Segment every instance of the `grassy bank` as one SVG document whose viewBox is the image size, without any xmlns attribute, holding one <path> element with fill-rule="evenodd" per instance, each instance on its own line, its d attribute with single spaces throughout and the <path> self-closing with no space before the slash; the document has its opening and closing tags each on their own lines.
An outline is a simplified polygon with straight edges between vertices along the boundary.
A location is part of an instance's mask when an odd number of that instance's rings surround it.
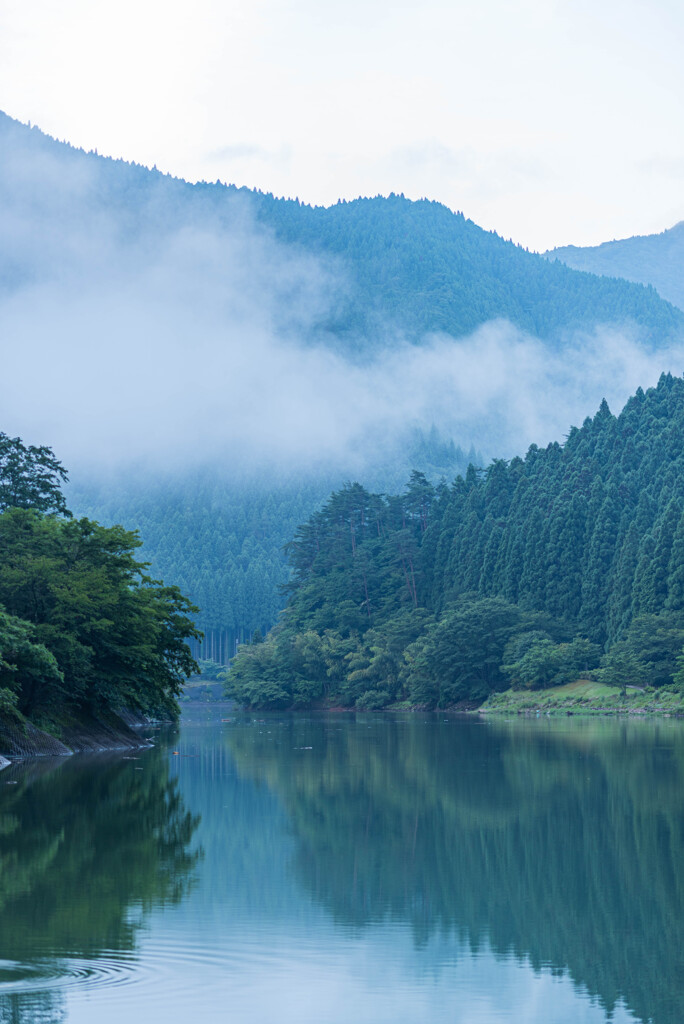
<svg viewBox="0 0 684 1024">
<path fill-rule="evenodd" d="M 509 690 L 491 695 L 479 709 L 480 713 L 501 714 L 609 714 L 647 714 L 684 715 L 684 695 L 665 689 L 655 690 L 650 688 L 643 690 L 630 688 L 623 694 L 620 689 L 589 680 L 579 680 L 563 686 L 536 691 L 524 690 Z"/>
</svg>

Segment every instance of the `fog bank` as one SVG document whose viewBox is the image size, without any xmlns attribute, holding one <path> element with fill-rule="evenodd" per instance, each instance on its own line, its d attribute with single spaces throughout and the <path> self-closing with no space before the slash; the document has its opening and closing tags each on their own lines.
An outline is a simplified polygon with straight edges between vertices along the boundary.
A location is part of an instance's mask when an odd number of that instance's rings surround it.
<svg viewBox="0 0 684 1024">
<path fill-rule="evenodd" d="M 183 183 L 162 183 L 127 206 L 104 190 L 96 162 L 80 162 L 76 174 L 60 160 L 17 152 L 1 169 L 0 324 L 4 383 L 0 429 L 34 443 L 49 444 L 74 474 L 132 467 L 158 473 L 211 462 L 236 471 L 302 472 L 337 471 L 362 476 L 368 467 L 393 456 L 413 429 L 435 426 L 466 448 L 473 444 L 489 457 L 523 453 L 530 444 L 560 440 L 606 399 L 616 412 L 636 387 L 653 385 L 661 372 L 684 370 L 684 348 L 650 351 L 638 339 L 607 327 L 568 339 L 561 352 L 501 321 L 488 323 L 467 338 L 427 337 L 421 345 L 408 345 L 398 336 L 369 361 L 354 361 L 323 327 L 347 289 L 343 266 L 280 243 L 254 219 L 247 200 L 227 198 L 219 221 L 202 207 L 183 206 L 178 199 Z"/>
</svg>

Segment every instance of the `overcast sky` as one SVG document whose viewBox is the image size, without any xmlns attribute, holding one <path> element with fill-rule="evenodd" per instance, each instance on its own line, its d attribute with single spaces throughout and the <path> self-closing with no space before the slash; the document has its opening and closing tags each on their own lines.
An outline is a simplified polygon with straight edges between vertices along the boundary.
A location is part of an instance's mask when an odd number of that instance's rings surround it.
<svg viewBox="0 0 684 1024">
<path fill-rule="evenodd" d="M 684 5 L 675 0 L 519 0 L 363 0 L 171 0 L 0 0 L 0 109 L 85 148 L 155 166 L 185 178 L 235 182 L 317 203 L 393 191 L 441 200 L 481 224 L 536 250 L 568 243 L 593 244 L 615 237 L 661 230 L 684 218 Z"/>
</svg>

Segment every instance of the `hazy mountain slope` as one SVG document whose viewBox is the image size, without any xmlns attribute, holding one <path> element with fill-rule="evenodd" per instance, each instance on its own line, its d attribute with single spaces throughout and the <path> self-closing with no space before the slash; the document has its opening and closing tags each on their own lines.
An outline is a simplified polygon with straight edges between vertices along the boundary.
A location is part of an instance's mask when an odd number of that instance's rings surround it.
<svg viewBox="0 0 684 1024">
<path fill-rule="evenodd" d="M 544 255 L 550 260 L 557 259 L 569 267 L 595 274 L 624 278 L 630 281 L 652 285 L 664 299 L 684 310 L 684 220 L 673 227 L 658 234 L 639 236 L 607 242 L 594 247 L 565 246 L 551 250 Z"/>
<path fill-rule="evenodd" d="M 414 202 L 393 194 L 386 198 L 359 199 L 326 208 L 312 208 L 266 196 L 256 196 L 260 218 L 274 227 L 278 238 L 304 246 L 309 250 L 343 257 L 353 283 L 350 305 L 341 314 L 335 329 L 341 333 L 355 329 L 363 336 L 376 334 L 381 327 L 398 326 L 412 341 L 433 330 L 457 336 L 467 334 L 489 319 L 502 318 L 542 339 L 558 342 L 568 330 L 608 323 L 621 325 L 631 321 L 641 325 L 656 344 L 681 328 L 682 316 L 668 305 L 665 310 L 651 288 L 635 291 L 628 283 L 572 273 L 563 265 L 550 263 L 491 232 L 485 231 L 459 213 L 454 213 L 438 202 Z"/>
<path fill-rule="evenodd" d="M 684 331 L 684 314 L 660 299 L 653 289 L 579 273 L 528 252 L 436 202 L 412 202 L 400 196 L 356 200 L 327 208 L 307 206 L 244 188 L 204 183 L 192 185 L 150 169 L 78 150 L 0 114 L 0 200 L 3 234 L 13 242 L 0 248 L 0 288 L 6 292 L 36 281 L 57 262 L 106 261 L 113 245 L 128 247 L 150 237 L 159 245 L 177 229 L 205 227 L 229 235 L 242 224 L 245 206 L 283 242 L 295 246 L 298 253 L 324 257 L 323 266 L 337 281 L 324 284 L 326 300 L 310 317 L 309 330 L 330 332 L 347 349 L 369 351 L 400 335 L 415 341 L 436 330 L 460 337 L 491 319 L 503 318 L 543 339 L 558 340 L 571 329 L 603 324 L 638 323 L 654 346 Z M 75 220 L 83 230 L 74 237 Z"/>
<path fill-rule="evenodd" d="M 345 478 L 340 472 L 285 480 L 267 476 L 237 480 L 224 468 L 215 465 L 180 474 L 137 477 L 131 473 L 103 481 L 78 479 L 66 489 L 69 505 L 76 515 L 86 515 L 109 525 L 120 522 L 139 531 L 143 539 L 142 558 L 150 562 L 150 574 L 176 584 L 201 610 L 196 620 L 206 635 L 204 655 L 222 661 L 233 652 L 236 640 L 243 641 L 259 628 L 264 633 L 273 625 L 283 604 L 282 588 L 291 575 L 284 549 L 298 528 Z M 407 451 L 395 454 L 396 473 L 367 474 L 374 487 L 401 489 L 413 465 L 419 466 L 434 480 L 465 472 L 469 463 L 483 464 L 482 454 L 472 449 L 468 452 L 444 443 L 435 430 L 428 436 L 416 435 Z"/>
<path fill-rule="evenodd" d="M 69 499 L 75 512 L 141 529 L 153 573 L 181 586 L 202 608 L 201 621 L 221 657 L 238 638 L 271 624 L 281 601 L 277 587 L 287 575 L 280 546 L 332 488 L 357 478 L 377 490 L 400 488 L 412 467 L 449 479 L 466 468 L 469 453 L 449 448 L 449 439 L 492 452 L 547 439 L 586 413 L 591 389 L 613 387 L 619 393 L 665 368 L 667 346 L 684 335 L 684 315 L 645 287 L 582 274 L 523 250 L 437 204 L 398 197 L 363 199 L 323 209 L 219 184 L 191 184 L 143 167 L 83 152 L 0 114 L 0 330 L 6 391 L 0 428 L 53 448 L 73 474 Z M 638 324 L 645 345 L 592 326 Z"/>
</svg>

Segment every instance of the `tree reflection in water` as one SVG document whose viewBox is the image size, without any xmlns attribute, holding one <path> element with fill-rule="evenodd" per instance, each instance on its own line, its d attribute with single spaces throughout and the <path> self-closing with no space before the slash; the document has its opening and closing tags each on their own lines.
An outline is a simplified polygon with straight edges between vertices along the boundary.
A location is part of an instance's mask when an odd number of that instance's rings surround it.
<svg viewBox="0 0 684 1024">
<path fill-rule="evenodd" d="M 358 929 L 387 918 L 410 923 L 419 945 L 442 929 L 454 932 L 476 950 L 487 942 L 498 955 L 528 959 L 533 967 L 568 973 L 610 1012 L 621 999 L 640 1020 L 664 1024 L 679 1022 L 684 999 L 684 732 L 678 722 L 629 722 L 610 720 L 515 722 L 445 721 L 443 716 L 329 716 L 283 719 L 277 733 L 260 735 L 257 729 L 235 730 L 227 735 L 241 772 L 263 779 L 281 796 L 297 842 L 296 871 L 305 889 L 340 922 Z"/>
<path fill-rule="evenodd" d="M 47 761 L 43 759 L 6 769 L 0 778 L 0 1024 L 44 1021 L 56 1024 L 65 1018 L 60 987 L 69 983 L 70 974 L 104 976 L 136 949 L 136 935 L 147 912 L 154 907 L 181 900 L 194 881 L 194 868 L 202 852 L 190 849 L 199 820 L 186 811 L 164 754 L 153 748 L 140 761 L 104 754 Z"/>
</svg>

